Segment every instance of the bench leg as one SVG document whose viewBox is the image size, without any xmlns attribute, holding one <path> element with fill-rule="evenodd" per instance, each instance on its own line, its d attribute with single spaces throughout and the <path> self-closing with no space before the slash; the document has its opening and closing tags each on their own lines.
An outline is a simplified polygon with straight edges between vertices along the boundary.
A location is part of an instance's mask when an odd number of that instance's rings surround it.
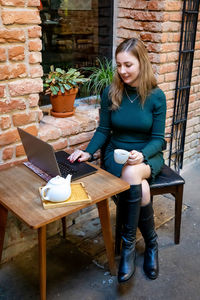
<svg viewBox="0 0 200 300">
<path fill-rule="evenodd" d="M 5 232 L 7 220 L 8 211 L 5 207 L 0 204 L 0 263 L 1 261 L 3 249 L 3 246 L 4 242 Z"/>
<path fill-rule="evenodd" d="M 183 189 L 183 185 L 178 185 L 177 188 L 175 196 L 175 218 L 174 239 L 175 244 L 179 244 L 180 242 L 180 237 L 181 223 L 182 207 Z"/>
<path fill-rule="evenodd" d="M 39 253 L 39 262 L 40 280 L 40 299 L 42 300 L 46 300 L 46 226 L 44 226 L 38 229 L 38 235 Z"/>
<path fill-rule="evenodd" d="M 111 275 L 116 275 L 116 268 L 114 256 L 114 246 L 111 229 L 110 216 L 109 209 L 108 198 L 97 203 L 98 211 L 102 229 L 103 236 L 106 250 L 108 261 Z"/>
</svg>

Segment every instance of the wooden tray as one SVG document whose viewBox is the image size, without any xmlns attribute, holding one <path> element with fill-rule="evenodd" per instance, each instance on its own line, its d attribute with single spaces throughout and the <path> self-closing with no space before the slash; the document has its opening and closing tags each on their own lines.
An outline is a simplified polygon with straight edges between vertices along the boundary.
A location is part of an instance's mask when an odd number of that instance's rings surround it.
<svg viewBox="0 0 200 300">
<path fill-rule="evenodd" d="M 84 183 L 80 182 L 76 182 L 78 183 L 71 183 L 71 196 L 66 201 L 60 202 L 51 202 L 43 199 L 41 195 L 41 191 L 42 187 L 39 188 L 40 197 L 42 202 L 43 208 L 45 209 L 49 209 L 53 208 L 62 207 L 70 205 L 77 205 L 85 203 L 89 203 L 91 202 L 91 198 L 88 194 L 85 188 Z"/>
</svg>

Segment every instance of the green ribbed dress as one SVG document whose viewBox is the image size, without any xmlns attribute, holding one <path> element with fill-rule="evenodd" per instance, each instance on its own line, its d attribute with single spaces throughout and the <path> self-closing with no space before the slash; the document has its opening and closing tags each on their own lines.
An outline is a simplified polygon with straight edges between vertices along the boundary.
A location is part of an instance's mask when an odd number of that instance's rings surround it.
<svg viewBox="0 0 200 300">
<path fill-rule="evenodd" d="M 114 160 L 114 149 L 119 148 L 130 151 L 135 150 L 142 152 L 144 157 L 144 162 L 151 167 L 151 181 L 153 182 L 154 178 L 160 171 L 164 163 L 163 155 L 162 151 L 165 145 L 164 134 L 165 130 L 166 108 L 166 99 L 162 90 L 158 88 L 153 90 L 146 100 L 143 108 L 142 108 L 138 97 L 136 100 L 137 95 L 136 88 L 125 85 L 127 93 L 132 100 L 135 99 L 132 104 L 124 91 L 122 102 L 118 110 L 111 110 L 111 101 L 108 95 L 109 87 L 106 88 L 103 93 L 101 99 L 101 106 L 100 123 L 93 137 L 85 151 L 93 154 L 103 146 L 109 136 L 111 137 L 105 151 L 104 162 L 106 170 L 120 178 L 123 165 L 117 164 Z"/>
</svg>

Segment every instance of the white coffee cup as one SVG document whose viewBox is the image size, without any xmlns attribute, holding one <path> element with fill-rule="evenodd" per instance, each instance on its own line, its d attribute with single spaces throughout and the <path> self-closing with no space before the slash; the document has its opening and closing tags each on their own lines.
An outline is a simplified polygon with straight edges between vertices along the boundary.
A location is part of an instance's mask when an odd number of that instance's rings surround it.
<svg viewBox="0 0 200 300">
<path fill-rule="evenodd" d="M 115 149 L 114 152 L 114 159 L 116 163 L 121 164 L 125 164 L 129 157 L 130 156 L 130 152 L 122 149 Z"/>
</svg>

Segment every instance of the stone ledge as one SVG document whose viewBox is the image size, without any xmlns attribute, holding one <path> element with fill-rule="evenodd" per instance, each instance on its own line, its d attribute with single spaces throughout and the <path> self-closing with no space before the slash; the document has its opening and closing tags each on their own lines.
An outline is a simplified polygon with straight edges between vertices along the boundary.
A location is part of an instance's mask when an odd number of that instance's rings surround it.
<svg viewBox="0 0 200 300">
<path fill-rule="evenodd" d="M 65 149 L 63 150 L 69 149 L 73 150 L 76 145 L 80 145 L 80 148 L 84 148 L 90 140 L 93 135 L 96 128 L 98 124 L 99 116 L 99 106 L 83 104 L 76 107 L 75 113 L 73 116 L 65 118 L 57 118 L 49 115 L 49 111 L 47 108 L 48 115 L 45 115 L 40 122 L 39 127 L 38 137 L 43 140 L 51 144 L 55 150 Z"/>
</svg>

